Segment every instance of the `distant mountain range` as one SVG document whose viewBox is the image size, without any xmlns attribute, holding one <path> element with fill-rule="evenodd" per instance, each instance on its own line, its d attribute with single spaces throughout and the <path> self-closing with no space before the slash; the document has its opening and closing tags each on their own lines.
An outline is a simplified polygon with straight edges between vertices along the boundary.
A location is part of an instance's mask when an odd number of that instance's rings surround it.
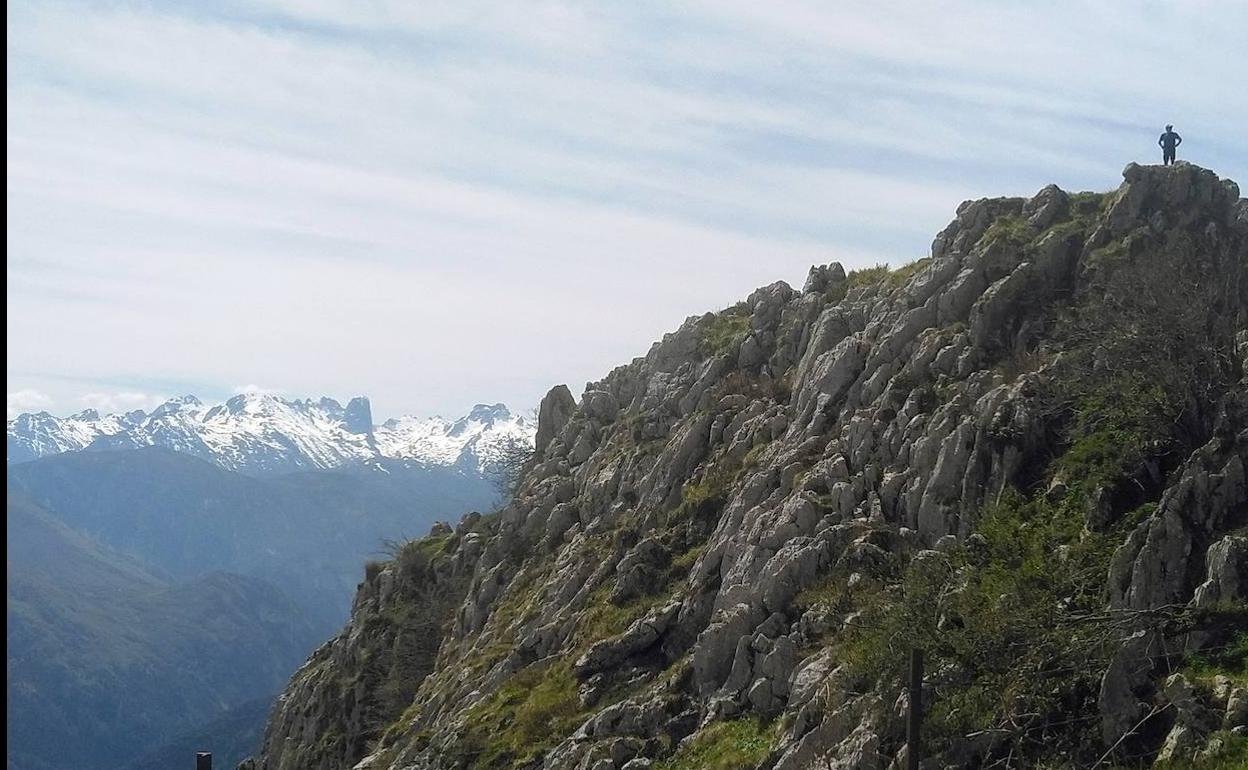
<svg viewBox="0 0 1248 770">
<path fill-rule="evenodd" d="M 344 406 L 332 398 L 290 400 L 271 394 L 239 394 L 220 404 L 208 405 L 191 395 L 171 399 L 149 413 L 142 411 L 102 415 L 92 408 L 63 418 L 44 412 L 22 414 L 7 422 L 7 461 L 9 465 L 76 450 L 99 451 L 160 447 L 202 458 L 226 469 L 254 475 L 360 466 L 378 467 L 384 460 L 400 460 L 425 466 L 451 467 L 480 475 L 513 443 L 533 444 L 537 420 L 531 415 L 514 415 L 502 404 L 478 405 L 460 419 L 401 417 L 374 426 L 369 399 L 356 396 Z"/>
<path fill-rule="evenodd" d="M 233 715 L 239 704 L 260 702 L 259 712 L 320 636 L 299 607 L 271 583 L 253 577 L 214 571 L 180 579 L 167 576 L 65 525 L 57 515 L 23 497 L 10 494 L 7 501 L 7 721 L 8 768 L 51 770 L 114 768 L 200 727 Z M 251 743 L 262 714 L 244 722 L 239 731 Z"/>
<path fill-rule="evenodd" d="M 498 494 L 492 483 L 473 470 L 382 457 L 371 464 L 250 476 L 185 453 L 150 446 L 119 451 L 70 451 L 8 466 L 8 689 L 11 718 L 7 724 L 10 770 L 83 770 L 150 769 L 209 745 L 222 761 L 254 752 L 269 700 L 317 643 L 341 627 L 367 559 L 381 557 L 389 543 L 421 535 L 437 520 L 452 520 L 468 510 L 489 511 Z"/>
<path fill-rule="evenodd" d="M 151 412 L 101 415 L 91 409 L 62 419 L 46 413 L 24 414 L 7 423 L 8 701 L 11 717 L 7 724 L 8 770 L 149 770 L 184 763 L 196 748 L 211 747 L 225 763 L 255 751 L 271 697 L 318 642 L 340 628 L 363 572 L 361 562 L 382 555 L 392 544 L 425 533 L 436 520 L 452 521 L 469 510 L 489 511 L 499 502 L 493 467 L 513 446 L 532 447 L 536 425 L 533 416 L 513 415 L 503 404 L 479 405 L 458 420 L 407 417 L 373 425 L 369 400 L 289 400 L 250 393 L 210 406 L 191 396 L 170 400 Z"/>
</svg>

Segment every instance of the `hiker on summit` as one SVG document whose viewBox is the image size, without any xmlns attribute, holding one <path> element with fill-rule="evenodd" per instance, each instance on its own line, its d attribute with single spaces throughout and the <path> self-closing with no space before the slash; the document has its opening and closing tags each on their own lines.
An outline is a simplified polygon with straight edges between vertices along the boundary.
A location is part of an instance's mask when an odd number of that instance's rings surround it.
<svg viewBox="0 0 1248 770">
<path fill-rule="evenodd" d="M 1159 137 L 1158 144 L 1163 148 L 1163 165 L 1171 165 L 1175 162 L 1176 148 L 1182 141 L 1180 135 L 1173 131 L 1173 125 L 1167 124 L 1165 132 Z"/>
</svg>

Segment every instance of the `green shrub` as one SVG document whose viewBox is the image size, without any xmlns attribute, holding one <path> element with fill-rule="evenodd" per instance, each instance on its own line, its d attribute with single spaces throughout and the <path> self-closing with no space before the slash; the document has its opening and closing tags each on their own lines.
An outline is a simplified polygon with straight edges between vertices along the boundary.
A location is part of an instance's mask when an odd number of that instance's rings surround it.
<svg viewBox="0 0 1248 770">
<path fill-rule="evenodd" d="M 977 529 L 984 539 L 962 546 L 947 558 L 926 558 L 908 565 L 900 584 L 858 600 L 860 612 L 835 644 L 839 657 L 859 675 L 897 690 L 901 687 L 910 648 L 925 648 L 934 683 L 925 731 L 929 752 L 955 750 L 970 735 L 992 730 L 1003 753 L 1035 751 L 1037 746 L 1049 746 L 1057 757 L 1092 751 L 1097 739 L 1087 728 L 1094 724 L 1098 682 L 1117 640 L 1112 628 L 1097 619 L 1104 601 L 1104 574 L 1116 539 L 1084 531 L 1079 511 L 1009 491 L 985 513 Z"/>
<path fill-rule="evenodd" d="M 1215 406 L 1237 376 L 1232 359 L 1224 353 L 1233 349 L 1233 321 L 1229 317 L 1210 324 L 1210 308 L 1217 307 L 1225 286 L 1196 277 L 1192 266 L 1168 255 L 1143 254 L 1132 262 L 1097 275 L 1092 284 L 1057 320 L 1051 335 L 1065 353 L 1045 381 L 1043 397 L 1053 415 L 1067 422 L 1067 436 L 1071 449 L 1064 462 L 1088 467 L 1087 484 L 1114 485 L 1151 459 L 1169 454 L 1185 455 L 1205 440 Z"/>
</svg>

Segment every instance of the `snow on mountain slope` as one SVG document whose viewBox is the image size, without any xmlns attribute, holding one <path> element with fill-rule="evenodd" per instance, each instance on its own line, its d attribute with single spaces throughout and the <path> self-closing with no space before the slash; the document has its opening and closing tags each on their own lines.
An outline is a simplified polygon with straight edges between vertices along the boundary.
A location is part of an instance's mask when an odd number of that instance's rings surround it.
<svg viewBox="0 0 1248 770">
<path fill-rule="evenodd" d="M 468 463 L 479 468 L 488 466 L 511 441 L 532 445 L 537 421 L 531 416 L 513 416 L 503 404 L 476 405 L 466 416 L 452 422 L 439 417 L 425 418 L 406 417 L 389 420 L 376 428 L 375 437 L 382 456 L 415 460 L 444 465 Z"/>
<path fill-rule="evenodd" d="M 402 417 L 374 427 L 367 398 L 352 398 L 345 407 L 331 398 L 290 400 L 269 394 L 241 394 L 209 407 L 192 395 L 171 399 L 148 414 L 141 411 L 103 416 L 91 409 L 61 419 L 44 412 L 20 415 L 7 423 L 7 455 L 9 464 L 72 450 L 110 450 L 157 446 L 198 456 L 228 469 L 257 474 L 340 467 L 383 458 L 394 458 L 431 465 L 455 466 L 469 472 L 483 473 L 512 441 L 532 445 L 537 423 L 532 415 L 512 415 L 503 404 L 478 405 L 460 419 Z"/>
</svg>

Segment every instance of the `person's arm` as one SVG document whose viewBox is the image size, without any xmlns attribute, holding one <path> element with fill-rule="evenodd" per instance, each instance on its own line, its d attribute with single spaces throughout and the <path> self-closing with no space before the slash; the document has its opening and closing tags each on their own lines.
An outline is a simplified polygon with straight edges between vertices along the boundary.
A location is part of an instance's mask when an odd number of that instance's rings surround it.
<svg viewBox="0 0 1248 770">
<path fill-rule="evenodd" d="M 1175 134 L 1175 147 L 1179 146 L 1182 142 L 1182 137 L 1176 133 Z"/>
<path fill-rule="evenodd" d="M 1163 147 L 1164 149 L 1164 144 L 1165 136 L 1164 134 L 1160 136 L 1157 143 L 1159 147 Z"/>
</svg>

